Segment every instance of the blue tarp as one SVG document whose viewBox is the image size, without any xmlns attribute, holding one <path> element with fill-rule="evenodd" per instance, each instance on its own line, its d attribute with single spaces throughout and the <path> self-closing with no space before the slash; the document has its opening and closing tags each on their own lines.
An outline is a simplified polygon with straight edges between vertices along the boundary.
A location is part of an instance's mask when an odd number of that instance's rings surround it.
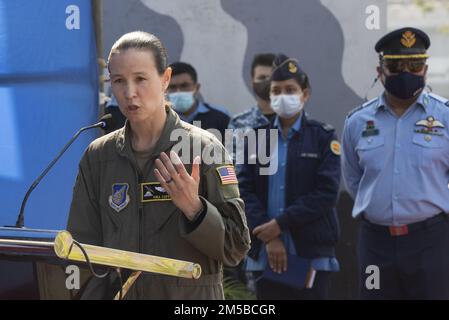
<svg viewBox="0 0 449 320">
<path fill-rule="evenodd" d="M 96 122 L 98 114 L 98 83 L 95 40 L 91 0 L 0 0 L 0 204 L 0 226 L 15 224 L 22 199 L 28 187 L 78 129 L 89 124 Z M 83 134 L 72 146 L 44 179 L 31 195 L 25 213 L 25 226 L 30 228 L 63 229 L 66 224 L 72 191 L 80 158 L 86 147 L 99 133 L 95 130 Z"/>
</svg>

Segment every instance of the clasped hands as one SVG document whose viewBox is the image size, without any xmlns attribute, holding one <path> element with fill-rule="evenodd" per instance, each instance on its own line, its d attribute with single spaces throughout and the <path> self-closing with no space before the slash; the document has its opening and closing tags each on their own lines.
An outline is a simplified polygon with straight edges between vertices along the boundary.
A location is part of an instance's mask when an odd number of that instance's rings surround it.
<svg viewBox="0 0 449 320">
<path fill-rule="evenodd" d="M 281 273 L 287 271 L 287 265 L 288 265 L 286 248 L 283 242 L 280 238 L 281 230 L 279 225 L 275 219 L 273 219 L 268 222 L 258 226 L 254 229 L 252 233 L 260 240 L 264 242 L 268 258 L 268 262 L 270 267 L 274 272 Z"/>
</svg>

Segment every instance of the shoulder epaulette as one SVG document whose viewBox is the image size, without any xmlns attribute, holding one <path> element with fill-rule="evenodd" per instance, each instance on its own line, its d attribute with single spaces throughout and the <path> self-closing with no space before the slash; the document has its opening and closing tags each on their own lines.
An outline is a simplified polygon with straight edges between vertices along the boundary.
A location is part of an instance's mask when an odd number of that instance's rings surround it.
<svg viewBox="0 0 449 320">
<path fill-rule="evenodd" d="M 429 97 L 434 99 L 446 105 L 447 106 L 449 106 L 449 100 L 443 97 L 433 93 L 428 93 L 428 95 Z"/>
<path fill-rule="evenodd" d="M 252 109 L 248 109 L 248 110 L 243 111 L 237 114 L 233 117 L 233 120 L 236 120 L 251 114 L 252 112 L 253 114 L 253 110 Z"/>
<path fill-rule="evenodd" d="M 349 118 L 354 114 L 361 110 L 370 105 L 376 101 L 378 100 L 377 96 L 376 98 L 370 100 L 366 102 L 352 110 L 348 113 L 347 118 Z"/>
<path fill-rule="evenodd" d="M 326 123 L 322 123 L 321 125 L 324 130 L 330 132 L 330 131 L 334 131 L 336 129 L 331 125 Z"/>
<path fill-rule="evenodd" d="M 334 131 L 335 129 L 331 124 L 325 123 L 315 120 L 311 119 L 307 119 L 307 121 L 310 125 L 318 127 L 320 127 L 326 131 L 331 132 L 329 131 Z"/>
</svg>

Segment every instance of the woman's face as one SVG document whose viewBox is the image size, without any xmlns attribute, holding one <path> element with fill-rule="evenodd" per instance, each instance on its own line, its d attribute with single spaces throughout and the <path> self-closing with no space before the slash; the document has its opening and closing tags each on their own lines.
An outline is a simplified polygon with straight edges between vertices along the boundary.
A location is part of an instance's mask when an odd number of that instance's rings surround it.
<svg viewBox="0 0 449 320">
<path fill-rule="evenodd" d="M 303 102 L 306 102 L 309 97 L 308 95 L 308 91 L 307 89 L 303 91 L 297 81 L 293 79 L 287 79 L 289 80 L 279 81 L 272 81 L 271 84 L 270 94 L 275 96 L 278 95 L 284 94 L 285 95 L 298 95 Z"/>
<path fill-rule="evenodd" d="M 282 81 L 272 81 L 270 86 L 271 93 L 270 98 L 272 110 L 281 118 L 286 119 L 290 119 L 295 117 L 301 113 L 303 109 L 304 103 L 308 100 L 309 94 L 309 89 L 302 90 L 300 86 L 295 79 L 289 79 Z"/>
<path fill-rule="evenodd" d="M 171 69 L 167 68 L 163 75 L 159 75 L 157 70 L 153 53 L 148 50 L 143 50 L 130 49 L 113 54 L 110 59 L 109 67 L 112 90 L 121 111 L 128 119 L 132 123 L 140 122 L 155 116 L 156 114 L 165 112 L 164 105 L 164 93 L 170 81 Z"/>
</svg>

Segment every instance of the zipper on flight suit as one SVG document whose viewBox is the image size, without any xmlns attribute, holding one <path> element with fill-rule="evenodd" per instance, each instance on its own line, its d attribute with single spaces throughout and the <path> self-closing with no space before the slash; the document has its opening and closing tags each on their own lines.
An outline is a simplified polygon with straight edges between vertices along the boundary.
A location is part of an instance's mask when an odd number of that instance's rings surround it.
<svg viewBox="0 0 449 320">
<path fill-rule="evenodd" d="M 134 168 L 137 179 L 137 194 L 136 192 L 138 199 L 138 221 L 139 225 L 138 230 L 138 239 L 139 237 L 138 251 L 139 253 L 143 253 L 143 218 L 143 205 L 141 199 L 141 184 L 143 180 L 143 174 L 141 173 L 139 168 L 135 166 Z M 138 281 L 135 285 L 136 285 L 136 289 L 138 298 L 143 296 L 143 289 L 142 287 L 143 283 L 142 281 Z"/>
<path fill-rule="evenodd" d="M 138 198 L 138 203 L 139 213 L 138 211 L 139 217 L 139 253 L 143 253 L 143 205 L 141 199 L 142 195 L 141 194 L 141 183 L 143 183 L 143 176 L 140 172 L 140 171 L 135 170 L 138 177 L 137 189 L 138 188 L 137 192 L 139 199 Z"/>
<path fill-rule="evenodd" d="M 143 222 L 143 205 L 141 199 L 142 198 L 141 191 L 141 185 L 143 182 L 143 174 L 140 169 L 137 165 L 133 163 L 134 171 L 137 178 L 137 190 L 136 194 L 138 198 L 137 200 L 138 202 L 138 214 L 139 230 L 138 235 L 139 239 L 138 250 L 139 253 L 143 253 Z"/>
<path fill-rule="evenodd" d="M 141 199 L 139 199 L 139 253 L 143 253 L 143 228 L 143 205 Z M 141 191 L 142 176 L 139 176 L 138 189 L 139 198 L 140 197 L 143 195 L 140 195 Z"/>
</svg>

